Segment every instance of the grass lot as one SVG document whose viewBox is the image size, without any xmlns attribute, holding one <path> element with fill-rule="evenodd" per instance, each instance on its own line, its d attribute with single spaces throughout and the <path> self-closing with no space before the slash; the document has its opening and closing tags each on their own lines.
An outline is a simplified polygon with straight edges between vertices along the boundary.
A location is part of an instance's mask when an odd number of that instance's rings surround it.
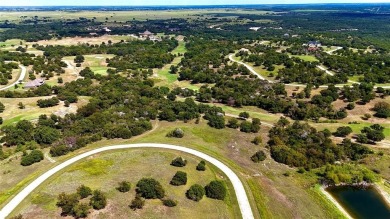
<svg viewBox="0 0 390 219">
<path fill-rule="evenodd" d="M 90 67 L 92 71 L 96 74 L 107 75 L 107 71 L 108 67 L 107 68 L 106 58 L 112 58 L 115 56 L 111 54 L 96 54 L 94 55 L 86 55 L 84 56 L 85 60 L 81 65 L 81 67 L 75 67 L 77 63 L 74 63 L 74 60 L 75 56 L 69 56 L 62 58 L 65 60 L 69 61 L 69 63 L 73 66 L 68 70 L 70 71 L 74 74 L 78 75 L 78 71 L 79 72 L 86 67 Z"/>
<path fill-rule="evenodd" d="M 291 55 L 292 57 L 296 57 L 302 59 L 303 61 L 312 62 L 319 61 L 316 57 L 309 55 Z"/>
<path fill-rule="evenodd" d="M 9 125 L 13 124 L 21 120 L 33 120 L 38 119 L 39 116 L 43 114 L 48 114 L 48 115 L 53 113 L 59 115 L 63 115 L 66 113 L 75 113 L 78 108 L 79 107 L 87 103 L 88 99 L 87 97 L 79 97 L 79 101 L 75 104 L 71 104 L 70 107 L 64 107 L 62 102 L 57 106 L 46 108 L 39 108 L 37 105 L 37 101 L 40 99 L 46 99 L 50 97 L 33 97 L 31 98 L 0 98 L 0 102 L 5 105 L 5 110 L 1 115 L 3 118 L 4 122 L 1 126 Z M 19 109 L 18 104 L 20 101 L 25 105 L 25 109 Z"/>
<path fill-rule="evenodd" d="M 207 198 L 203 198 L 200 202 L 196 202 L 189 200 L 185 197 L 186 190 L 192 185 L 196 183 L 205 186 L 212 180 L 218 179 L 226 181 L 226 176 L 208 162 L 207 166 L 207 170 L 203 172 L 196 171 L 195 167 L 199 163 L 200 159 L 183 153 L 166 150 L 146 149 L 130 149 L 126 150 L 115 151 L 99 154 L 73 165 L 44 184 L 24 201 L 18 211 L 28 218 L 33 217 L 61 218 L 58 210 L 55 205 L 58 194 L 62 192 L 73 193 L 80 184 L 84 184 L 94 189 L 101 189 L 107 194 L 108 200 L 108 206 L 102 211 L 92 213 L 90 218 L 121 218 L 125 217 L 130 218 L 194 218 L 194 214 L 198 218 L 239 218 L 239 214 L 232 209 L 237 209 L 237 204 L 234 197 L 227 197 L 225 201 L 220 201 Z M 164 207 L 160 200 L 147 200 L 144 209 L 135 211 L 131 210 L 128 206 L 135 195 L 135 184 L 143 177 L 151 177 L 157 179 L 165 189 L 167 197 L 171 198 L 178 201 L 178 206 L 174 208 Z M 187 172 L 188 178 L 187 185 L 181 186 L 173 186 L 169 184 L 172 176 L 179 170 Z M 188 166 L 181 168 L 170 166 L 170 161 L 179 155 L 188 160 Z M 130 181 L 132 185 L 131 191 L 127 193 L 121 193 L 116 190 L 117 183 L 124 180 Z M 232 189 L 230 194 L 234 196 Z"/>
<path fill-rule="evenodd" d="M 81 44 L 87 44 L 85 43 L 92 44 L 102 44 L 103 42 L 107 44 L 109 40 L 111 40 L 113 44 L 114 43 L 120 42 L 121 40 L 128 41 L 133 39 L 133 38 L 129 36 L 119 35 L 102 35 L 104 36 L 94 37 L 68 37 L 60 39 L 42 40 L 37 42 L 31 43 L 30 44 L 38 43 L 40 45 L 60 45 L 67 46 Z"/>
</svg>

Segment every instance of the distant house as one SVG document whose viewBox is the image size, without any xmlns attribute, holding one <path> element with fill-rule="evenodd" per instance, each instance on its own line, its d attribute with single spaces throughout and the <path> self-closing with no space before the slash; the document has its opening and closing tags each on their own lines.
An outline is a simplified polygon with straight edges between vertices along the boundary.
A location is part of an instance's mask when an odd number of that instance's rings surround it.
<svg viewBox="0 0 390 219">
<path fill-rule="evenodd" d="M 147 38 L 155 35 L 151 32 L 147 30 L 145 32 L 141 33 L 139 33 L 140 37 L 143 38 Z"/>
<path fill-rule="evenodd" d="M 39 78 L 40 79 L 36 79 L 28 82 L 24 84 L 24 88 L 26 89 L 31 88 L 35 88 L 39 87 L 44 84 L 45 84 L 45 81 L 43 79 Z"/>
<path fill-rule="evenodd" d="M 111 32 L 111 31 L 108 27 L 104 27 L 103 30 L 106 32 Z"/>
<path fill-rule="evenodd" d="M 308 47 L 313 48 L 321 47 L 322 46 L 320 42 L 318 41 L 309 41 L 307 44 Z"/>
<path fill-rule="evenodd" d="M 283 36 L 286 38 L 289 38 L 291 36 L 287 33 L 286 32 Z"/>
</svg>

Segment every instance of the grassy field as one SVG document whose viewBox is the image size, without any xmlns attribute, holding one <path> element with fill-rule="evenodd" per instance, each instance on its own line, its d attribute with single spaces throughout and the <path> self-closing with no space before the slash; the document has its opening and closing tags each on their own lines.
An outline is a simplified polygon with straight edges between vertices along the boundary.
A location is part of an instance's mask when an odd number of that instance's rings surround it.
<svg viewBox="0 0 390 219">
<path fill-rule="evenodd" d="M 304 61 L 310 62 L 319 61 L 316 57 L 309 55 L 291 55 L 292 57 L 296 57 L 302 59 Z"/>
<path fill-rule="evenodd" d="M 195 19 L 199 17 L 199 15 L 204 15 L 203 19 L 211 17 L 213 14 L 222 13 L 226 14 L 229 13 L 233 14 L 237 13 L 250 14 L 259 14 L 272 13 L 272 11 L 249 10 L 241 9 L 234 9 L 230 10 L 220 9 L 191 9 L 189 10 L 167 10 L 163 11 L 145 10 L 123 11 L 34 11 L 12 12 L 2 12 L 0 15 L 0 21 L 8 20 L 11 22 L 18 22 L 22 21 L 21 16 L 27 16 L 27 18 L 31 18 L 37 15 L 39 18 L 46 17 L 56 20 L 65 19 L 77 19 L 81 17 L 91 19 L 96 18 L 95 20 L 99 22 L 115 22 L 113 21 L 121 22 L 134 20 L 144 20 L 180 18 L 186 18 Z"/>
<path fill-rule="evenodd" d="M 47 114 L 49 115 L 53 113 L 59 115 L 63 115 L 66 113 L 75 113 L 78 108 L 79 107 L 87 103 L 88 99 L 87 97 L 79 97 L 79 101 L 75 104 L 71 104 L 70 107 L 64 107 L 63 102 L 56 106 L 47 108 L 39 108 L 37 105 L 37 101 L 40 99 L 46 99 L 50 97 L 33 97 L 31 98 L 0 98 L 0 102 L 5 105 L 5 110 L 1 115 L 4 121 L 1 126 L 10 125 L 15 123 L 21 120 L 33 120 L 38 119 L 39 116 L 43 114 Z M 25 105 L 25 109 L 19 109 L 18 105 L 19 101 Z"/>
<path fill-rule="evenodd" d="M 75 74 L 79 74 L 77 73 L 86 67 L 89 67 L 96 74 L 107 75 L 107 71 L 108 67 L 107 68 L 106 58 L 112 58 L 115 56 L 111 54 L 96 54 L 94 55 L 84 55 L 85 60 L 82 64 L 81 62 L 81 67 L 76 67 L 75 68 L 76 64 L 74 61 L 75 56 L 69 56 L 62 58 L 65 60 L 69 62 L 72 66 L 69 70 Z"/>
<path fill-rule="evenodd" d="M 213 166 L 207 162 L 207 170 L 203 172 L 196 171 L 195 167 L 201 159 L 179 152 L 161 150 L 157 151 L 149 149 L 131 149 L 100 154 L 71 166 L 61 173 L 57 175 L 43 185 L 25 200 L 19 209 L 19 213 L 22 213 L 26 218 L 34 217 L 61 218 L 57 208 L 55 205 L 58 194 L 62 192 L 73 193 L 80 184 L 84 184 L 94 189 L 101 189 L 108 195 L 108 206 L 103 210 L 91 214 L 89 218 L 121 218 L 125 217 L 130 218 L 241 218 L 233 209 L 237 209 L 237 203 L 235 203 L 234 193 L 230 187 L 230 193 L 233 197 L 227 197 L 224 201 L 220 201 L 207 198 L 203 198 L 200 202 L 196 202 L 186 199 L 185 194 L 186 190 L 192 185 L 196 183 L 205 186 L 212 180 L 222 180 L 226 181 L 226 176 Z M 160 200 L 147 200 L 144 209 L 135 211 L 131 210 L 128 206 L 135 195 L 135 184 L 143 177 L 151 177 L 157 179 L 165 189 L 167 197 L 171 198 L 178 201 L 178 206 L 174 208 L 164 207 Z M 173 186 L 168 183 L 177 170 L 185 171 L 188 176 L 188 180 L 187 185 L 181 186 Z M 170 166 L 170 161 L 179 155 L 188 160 L 188 166 L 181 168 Z M 120 193 L 115 188 L 119 182 L 124 180 L 131 182 L 132 188 L 130 192 L 126 193 Z"/>
</svg>

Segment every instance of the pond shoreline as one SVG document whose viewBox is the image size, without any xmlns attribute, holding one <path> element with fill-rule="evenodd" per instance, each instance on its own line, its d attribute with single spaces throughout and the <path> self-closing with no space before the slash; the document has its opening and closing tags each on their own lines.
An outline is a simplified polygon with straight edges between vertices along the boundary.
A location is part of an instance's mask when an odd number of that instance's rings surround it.
<svg viewBox="0 0 390 219">
<path fill-rule="evenodd" d="M 330 193 L 325 190 L 325 189 L 330 186 L 320 186 L 320 191 L 327 197 L 328 201 L 329 201 L 334 204 L 345 217 L 349 219 L 353 219 L 353 218 L 341 205 Z"/>
<path fill-rule="evenodd" d="M 334 204 L 345 217 L 349 219 L 353 219 L 353 218 L 343 206 L 336 199 L 331 193 L 326 190 L 327 188 L 331 187 L 348 186 L 365 188 L 370 187 L 376 190 L 383 200 L 388 207 L 390 207 L 390 194 L 388 193 L 376 183 L 371 183 L 364 182 L 360 183 L 356 183 L 350 184 L 343 183 L 335 185 L 320 185 L 320 191 L 327 197 L 328 201 L 329 201 Z"/>
</svg>

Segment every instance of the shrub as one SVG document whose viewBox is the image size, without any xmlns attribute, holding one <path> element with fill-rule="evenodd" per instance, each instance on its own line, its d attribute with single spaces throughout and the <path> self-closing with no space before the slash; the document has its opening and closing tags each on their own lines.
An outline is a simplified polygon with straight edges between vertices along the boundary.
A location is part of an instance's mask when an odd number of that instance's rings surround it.
<svg viewBox="0 0 390 219">
<path fill-rule="evenodd" d="M 221 181 L 220 181 L 214 180 L 216 181 L 211 181 L 205 188 L 207 198 L 208 197 L 214 199 L 222 200 L 225 198 L 227 191 L 225 184 Z"/>
<path fill-rule="evenodd" d="M 142 178 L 137 184 L 136 192 L 142 197 L 148 199 L 156 199 L 156 198 L 160 199 L 164 197 L 165 196 L 165 192 L 163 188 L 159 182 L 152 178 Z"/>
<path fill-rule="evenodd" d="M 238 122 L 239 121 L 235 118 L 232 118 L 228 120 L 228 122 L 227 127 L 231 128 L 236 129 L 239 127 Z"/>
<path fill-rule="evenodd" d="M 175 174 L 170 182 L 171 185 L 179 186 L 181 185 L 185 185 L 187 182 L 187 176 L 186 172 L 178 171 L 177 170 L 176 174 Z"/>
<path fill-rule="evenodd" d="M 77 194 L 80 195 L 81 198 L 84 199 L 82 198 L 86 198 L 91 195 L 92 195 L 92 191 L 91 188 L 84 185 L 81 185 L 81 186 L 77 188 Z"/>
<path fill-rule="evenodd" d="M 252 161 L 256 163 L 263 161 L 266 159 L 266 154 L 262 151 L 257 151 L 251 158 Z"/>
<path fill-rule="evenodd" d="M 105 208 L 105 207 L 107 203 L 106 197 L 104 193 L 103 194 L 100 190 L 96 190 L 93 192 L 93 196 L 91 197 L 90 204 L 94 209 L 99 210 Z"/>
<path fill-rule="evenodd" d="M 346 109 L 351 110 L 355 108 L 355 104 L 353 103 L 348 103 L 346 107 Z"/>
<path fill-rule="evenodd" d="M 70 215 L 73 213 L 73 209 L 79 202 L 79 195 L 77 194 L 72 194 L 61 193 L 58 197 L 58 202 L 55 204 L 62 209 L 62 215 Z"/>
<path fill-rule="evenodd" d="M 126 192 L 130 191 L 131 187 L 131 186 L 130 182 L 126 181 L 122 181 L 121 183 L 120 181 L 118 188 L 117 186 L 117 190 L 124 193 L 125 192 Z"/>
<path fill-rule="evenodd" d="M 203 161 L 200 161 L 196 168 L 196 170 L 201 171 L 205 171 L 206 169 L 206 165 L 205 161 L 201 160 Z"/>
<path fill-rule="evenodd" d="M 80 203 L 76 204 L 73 208 L 73 216 L 75 216 L 77 218 L 85 218 L 87 217 L 89 213 L 90 207 L 88 204 L 83 203 Z"/>
<path fill-rule="evenodd" d="M 166 199 L 162 200 L 163 204 L 168 207 L 173 207 L 177 206 L 177 201 L 170 199 Z"/>
<path fill-rule="evenodd" d="M 181 157 L 179 157 L 175 158 L 173 161 L 172 159 L 171 165 L 174 166 L 178 167 L 182 167 L 186 166 L 187 162 L 186 160 Z"/>
<path fill-rule="evenodd" d="M 195 184 L 191 186 L 189 190 L 187 190 L 186 194 L 187 198 L 196 201 L 200 201 L 203 197 L 205 194 L 205 190 L 202 186 L 198 184 Z"/>
<path fill-rule="evenodd" d="M 376 113 L 373 115 L 380 118 L 386 118 L 390 117 L 390 104 L 386 102 L 382 101 L 375 104 L 373 109 Z"/>
<path fill-rule="evenodd" d="M 244 119 L 248 119 L 249 117 L 250 116 L 248 112 L 240 112 L 239 115 L 240 118 Z"/>
<path fill-rule="evenodd" d="M 341 137 L 345 137 L 351 133 L 352 133 L 352 129 L 348 126 L 341 126 L 343 127 L 338 127 L 336 131 L 336 132 L 333 133 L 334 136 Z"/>
<path fill-rule="evenodd" d="M 262 138 L 259 134 L 259 136 L 256 136 L 252 142 L 253 144 L 257 145 L 261 145 L 262 143 Z"/>
<path fill-rule="evenodd" d="M 178 128 L 174 129 L 176 130 L 173 130 L 166 135 L 166 137 L 171 137 L 180 138 L 184 137 L 184 131 L 182 129 Z"/>
<path fill-rule="evenodd" d="M 137 195 L 132 201 L 130 205 L 129 206 L 130 208 L 134 210 L 138 209 L 142 209 L 145 203 L 145 200 L 144 199 Z"/>
<path fill-rule="evenodd" d="M 22 157 L 21 161 L 21 165 L 24 166 L 29 166 L 35 163 L 39 162 L 44 159 L 44 155 L 43 154 L 40 150 L 33 150 L 31 153 L 26 155 Z"/>
</svg>

